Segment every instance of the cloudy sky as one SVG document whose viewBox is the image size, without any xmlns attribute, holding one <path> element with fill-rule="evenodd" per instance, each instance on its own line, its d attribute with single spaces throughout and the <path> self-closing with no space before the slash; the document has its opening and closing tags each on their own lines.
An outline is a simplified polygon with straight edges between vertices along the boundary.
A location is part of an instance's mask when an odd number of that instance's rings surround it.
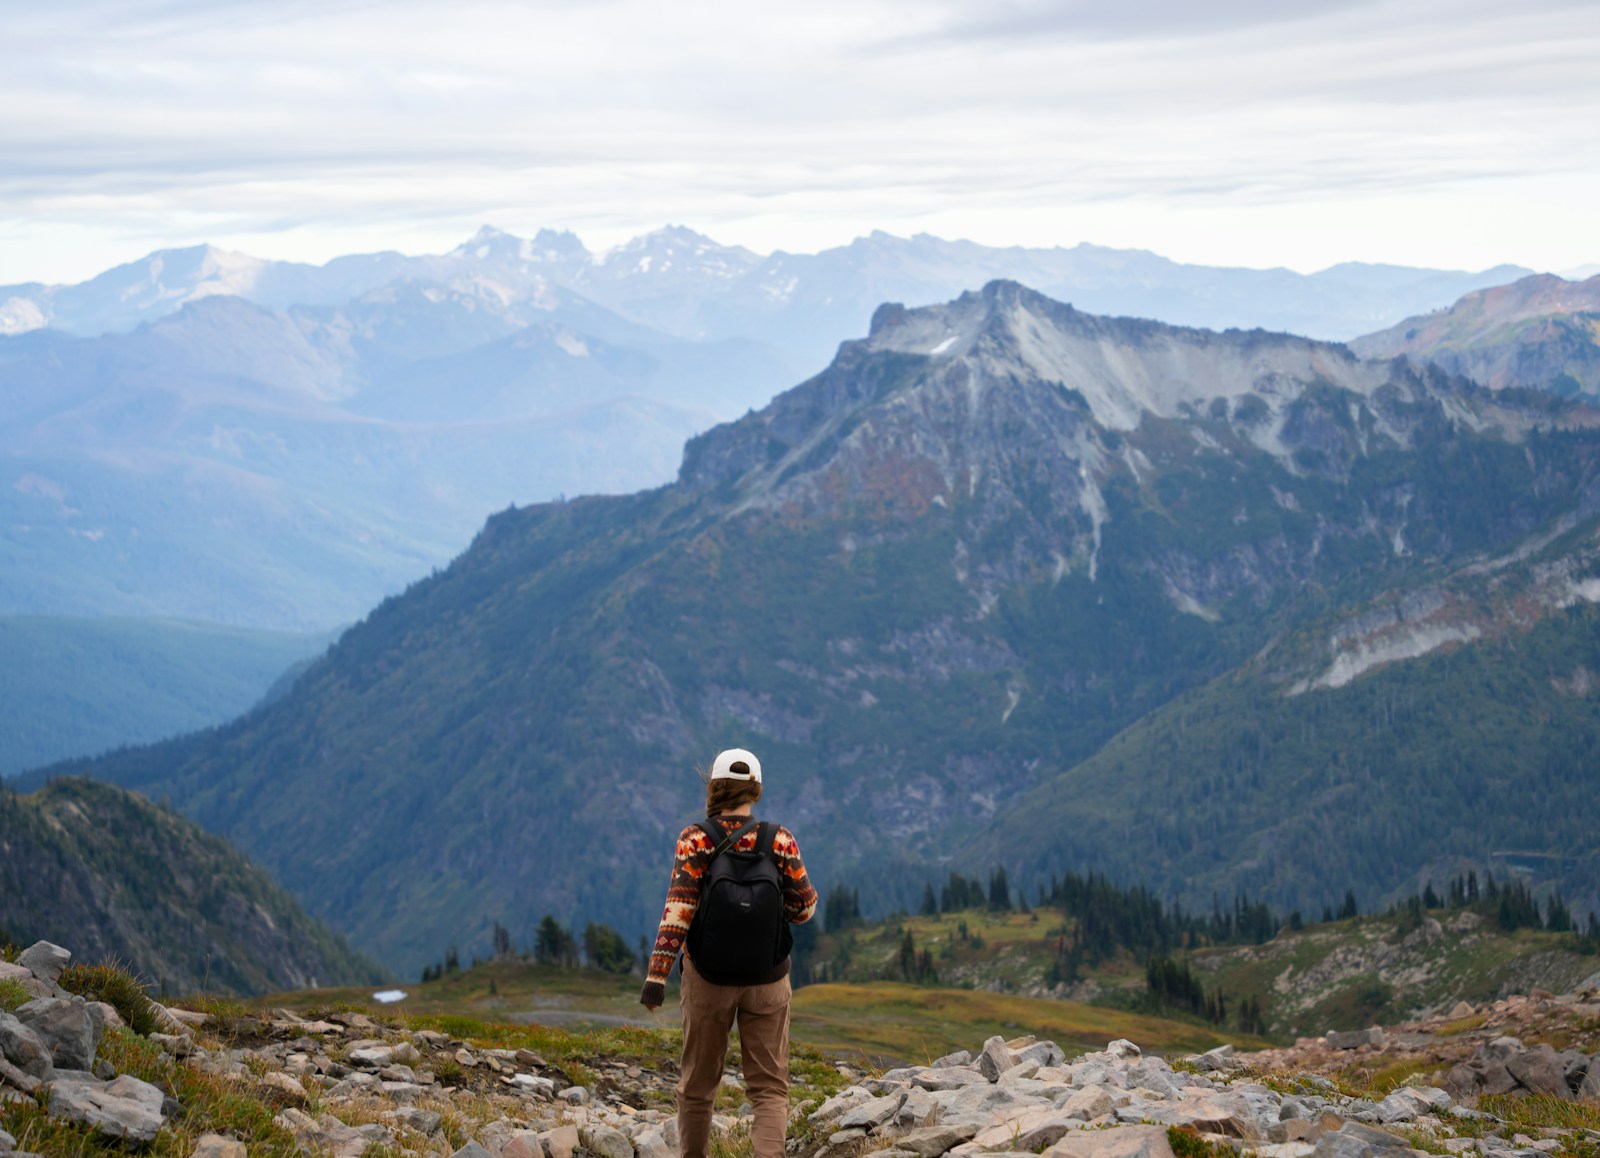
<svg viewBox="0 0 1600 1158">
<path fill-rule="evenodd" d="M 1505 262 L 1563 271 L 1600 260 L 1600 5 L 1584 0 L 878 0 L 810 0 L 805 4 L 639 0 L 382 0 L 0 0 L 0 282 L 76 280 L 155 248 L 208 241 L 263 256 L 316 260 L 368 249 L 445 250 L 486 222 L 524 235 L 542 226 L 573 228 L 594 248 L 673 222 L 760 250 L 814 251 L 876 228 L 1006 244 L 1138 246 L 1191 262 L 1314 269 L 1351 259 L 1474 269 Z"/>
</svg>

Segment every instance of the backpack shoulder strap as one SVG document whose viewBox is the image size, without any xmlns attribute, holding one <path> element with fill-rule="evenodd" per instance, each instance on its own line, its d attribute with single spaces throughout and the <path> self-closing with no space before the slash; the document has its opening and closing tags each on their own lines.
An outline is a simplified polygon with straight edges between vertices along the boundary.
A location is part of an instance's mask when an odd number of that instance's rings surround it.
<svg viewBox="0 0 1600 1158">
<path fill-rule="evenodd" d="M 766 822 L 751 821 L 725 835 L 720 832 L 715 822 L 709 819 L 699 822 L 699 826 L 711 837 L 713 844 L 710 860 L 714 860 L 720 854 L 732 848 L 742 836 L 752 829 L 765 829 Z"/>
<path fill-rule="evenodd" d="M 757 836 L 756 851 L 768 859 L 772 859 L 773 825 L 769 822 L 764 821 L 759 825 Z"/>
</svg>

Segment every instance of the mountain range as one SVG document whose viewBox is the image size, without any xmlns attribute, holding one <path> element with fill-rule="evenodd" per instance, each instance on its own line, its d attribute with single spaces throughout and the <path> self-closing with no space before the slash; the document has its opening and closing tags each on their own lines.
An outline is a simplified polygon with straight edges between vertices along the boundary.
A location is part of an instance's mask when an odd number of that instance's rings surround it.
<svg viewBox="0 0 1600 1158">
<path fill-rule="evenodd" d="M 520 937 L 545 913 L 643 932 L 654 923 L 670 839 L 697 808 L 695 766 L 724 744 L 752 746 L 770 767 L 769 812 L 794 826 L 822 884 L 869 880 L 878 905 L 914 904 L 929 878 L 1003 865 L 1025 889 L 1063 868 L 1097 870 L 1200 904 L 1243 887 L 1283 910 L 1337 902 L 1348 888 L 1367 901 L 1461 869 L 1521 867 L 1579 907 L 1600 905 L 1592 837 L 1600 627 L 1600 410 L 1541 391 L 1486 388 L 1423 363 L 1362 360 L 1345 346 L 1257 330 L 1224 333 L 1088 314 L 1003 280 L 939 306 L 880 306 L 866 338 L 844 344 L 831 366 L 761 409 L 690 440 L 671 486 L 501 511 L 452 564 L 378 606 L 275 702 L 215 731 L 70 767 L 158 796 L 244 847 L 308 905 L 389 966 L 410 970 L 502 923 Z"/>
<path fill-rule="evenodd" d="M 526 240 L 487 228 L 450 253 L 415 257 L 389 253 L 340 257 L 321 266 L 259 260 L 206 246 L 158 252 L 77 285 L 0 288 L 0 614 L 164 616 L 264 629 L 325 630 L 346 622 L 454 555 L 492 510 L 579 493 L 624 493 L 669 480 L 685 437 L 756 406 L 827 359 L 882 299 L 933 302 L 997 276 L 1015 278 L 1093 309 L 1192 324 L 1263 326 L 1344 339 L 1527 272 L 1507 266 L 1474 274 L 1345 264 L 1314 275 L 1179 265 L 1148 253 L 1097 248 L 1007 249 L 880 233 L 815 255 L 760 255 L 673 227 L 594 255 L 573 235 L 545 230 Z"/>
</svg>

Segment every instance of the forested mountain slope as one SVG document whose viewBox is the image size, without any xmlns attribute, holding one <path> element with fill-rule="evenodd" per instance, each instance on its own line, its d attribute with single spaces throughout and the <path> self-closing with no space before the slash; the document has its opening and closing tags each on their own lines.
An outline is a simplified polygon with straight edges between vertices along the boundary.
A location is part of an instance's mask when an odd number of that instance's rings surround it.
<svg viewBox="0 0 1600 1158">
<path fill-rule="evenodd" d="M 730 742 L 755 747 L 770 770 L 768 812 L 793 825 L 824 884 L 867 871 L 908 905 L 956 851 L 991 852 L 1019 877 L 1071 859 L 1203 895 L 1260 872 L 1260 848 L 1228 834 L 1274 825 L 1291 835 L 1341 803 L 1300 783 L 1303 768 L 1248 760 L 1249 728 L 1218 725 L 1206 780 L 1230 803 L 1203 815 L 1170 748 L 1146 747 L 1113 768 L 1107 741 L 1168 704 L 1175 720 L 1234 679 L 1265 679 L 1257 743 L 1342 707 L 1386 664 L 1517 634 L 1600 594 L 1589 552 L 1600 485 L 1595 411 L 1524 391 L 1491 392 L 1405 363 L 1362 362 L 1343 347 L 1257 331 L 1216 333 L 1086 315 L 1008 282 L 938 307 L 879 309 L 868 338 L 846 345 L 829 369 L 755 413 L 690 441 L 674 486 L 502 512 L 452 566 L 375 609 L 279 702 L 221 731 L 98 762 L 92 773 L 160 795 L 252 852 L 311 906 L 384 960 L 410 970 L 501 922 L 520 935 L 546 912 L 641 932 L 655 920 L 671 837 L 696 808 L 695 764 Z M 1484 808 L 1462 826 L 1396 828 L 1389 859 L 1320 857 L 1316 867 L 1369 895 L 1433 863 L 1523 838 L 1519 819 Z M 1523 756 L 1490 744 L 1451 774 L 1463 797 L 1524 774 Z M 1395 732 L 1391 747 L 1354 762 L 1387 808 L 1409 807 L 1381 781 L 1413 754 Z M 1273 899 L 1318 904 L 1330 886 L 1305 874 L 1288 878 Z M 1076 793 L 1071 808 L 1111 813 L 1019 830 Z M 1588 701 L 1575 699 L 1552 729 L 1584 728 Z M 1578 792 L 1563 823 L 1600 820 Z M 1190 832 L 1199 816 L 1232 828 Z"/>
</svg>

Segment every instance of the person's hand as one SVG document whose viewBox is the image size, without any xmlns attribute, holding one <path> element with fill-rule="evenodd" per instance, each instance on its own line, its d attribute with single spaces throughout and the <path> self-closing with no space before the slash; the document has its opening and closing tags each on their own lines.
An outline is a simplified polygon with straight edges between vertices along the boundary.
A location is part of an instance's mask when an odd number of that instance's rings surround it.
<svg viewBox="0 0 1600 1158">
<path fill-rule="evenodd" d="M 658 1009 L 664 1004 L 665 996 L 664 982 L 649 980 L 644 984 L 639 1001 L 648 1011 L 653 1012 Z"/>
</svg>

